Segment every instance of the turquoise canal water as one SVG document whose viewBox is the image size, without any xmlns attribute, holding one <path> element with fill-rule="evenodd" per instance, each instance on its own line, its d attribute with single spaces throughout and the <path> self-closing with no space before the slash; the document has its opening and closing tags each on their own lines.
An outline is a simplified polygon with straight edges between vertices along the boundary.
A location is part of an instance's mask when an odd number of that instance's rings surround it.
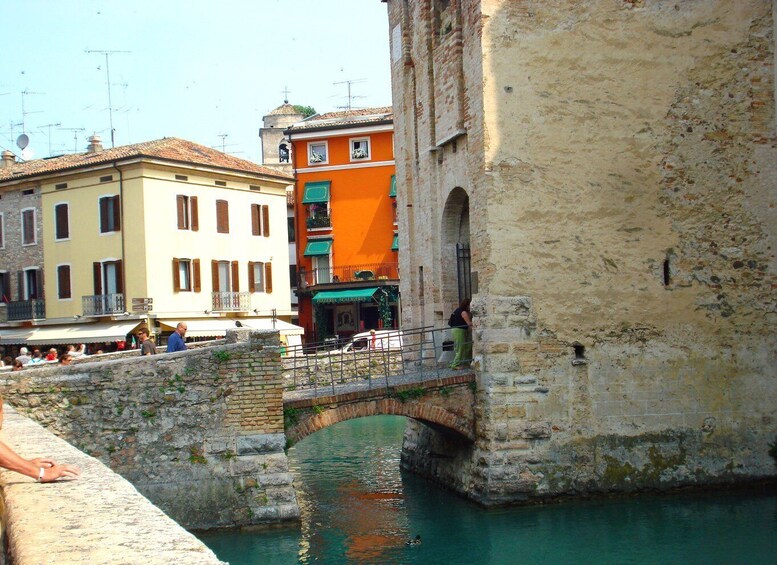
<svg viewBox="0 0 777 565">
<path fill-rule="evenodd" d="M 630 563 L 737 564 L 777 563 L 777 495 L 773 492 L 650 496 L 493 510 L 485 510 L 423 480 L 399 471 L 399 458 L 405 418 L 384 416 L 347 421 L 317 432 L 288 451 L 298 490 L 302 512 L 302 527 L 245 532 L 203 533 L 200 538 L 222 559 L 234 565 L 313 563 L 482 564 Z M 406 540 L 421 535 L 422 545 L 405 546 Z"/>
</svg>

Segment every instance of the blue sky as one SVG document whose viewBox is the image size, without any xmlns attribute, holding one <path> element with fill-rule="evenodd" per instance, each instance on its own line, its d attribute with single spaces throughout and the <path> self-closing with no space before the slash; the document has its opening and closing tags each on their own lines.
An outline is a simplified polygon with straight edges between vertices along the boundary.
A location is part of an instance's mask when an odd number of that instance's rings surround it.
<svg viewBox="0 0 777 565">
<path fill-rule="evenodd" d="M 391 105 L 387 8 L 380 0 L 153 0 L 16 0 L 2 5 L 3 31 L 0 38 L 4 59 L 0 82 L 0 147 L 20 153 L 14 141 L 22 131 L 22 120 L 35 158 L 56 154 L 85 150 L 87 136 L 98 132 L 110 148 L 108 97 L 104 54 L 88 54 L 86 50 L 129 51 L 110 55 L 111 93 L 116 146 L 173 136 L 221 149 L 242 158 L 260 162 L 259 130 L 262 116 L 282 103 L 286 86 L 291 104 L 311 105 L 321 112 L 347 105 L 347 85 L 333 83 L 358 79 L 352 86 L 354 107 Z M 65 128 L 85 128 L 77 132 Z"/>
</svg>

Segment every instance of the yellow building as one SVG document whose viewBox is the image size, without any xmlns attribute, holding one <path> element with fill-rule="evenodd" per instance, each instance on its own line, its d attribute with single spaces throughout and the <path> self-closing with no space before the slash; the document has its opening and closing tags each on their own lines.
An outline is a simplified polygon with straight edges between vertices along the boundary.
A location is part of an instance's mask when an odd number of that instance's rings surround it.
<svg viewBox="0 0 777 565">
<path fill-rule="evenodd" d="M 248 327 L 281 329 L 284 334 L 298 334 L 299 329 L 290 325 L 289 270 L 286 199 L 286 188 L 294 179 L 272 170 L 175 137 L 105 150 L 94 136 L 86 153 L 12 164 L 0 169 L 0 192 L 33 190 L 40 195 L 40 228 L 43 257 L 45 319 L 15 320 L 26 327 L 14 329 L 20 344 L 24 329 L 32 334 L 22 341 L 32 345 L 117 340 L 138 325 L 148 323 L 153 333 L 164 335 L 172 331 L 178 321 L 188 321 L 188 337 L 220 336 L 237 321 Z"/>
</svg>

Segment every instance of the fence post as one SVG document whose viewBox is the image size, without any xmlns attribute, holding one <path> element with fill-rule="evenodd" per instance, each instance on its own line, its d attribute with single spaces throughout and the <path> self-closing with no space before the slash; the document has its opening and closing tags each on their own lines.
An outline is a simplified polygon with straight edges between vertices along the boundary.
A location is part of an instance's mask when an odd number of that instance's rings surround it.
<svg viewBox="0 0 777 565">
<path fill-rule="evenodd" d="M 327 352 L 327 357 L 329 365 L 330 380 L 331 384 L 332 393 L 334 396 L 335 392 L 334 373 L 332 365 L 332 359 L 331 350 Z"/>
<path fill-rule="evenodd" d="M 438 330 L 434 327 L 432 330 L 432 337 L 433 357 L 433 361 L 435 369 L 436 377 L 439 384 L 440 378 L 440 372 L 439 363 L 437 362 L 436 351 L 437 353 L 436 344 L 436 334 Z"/>
</svg>

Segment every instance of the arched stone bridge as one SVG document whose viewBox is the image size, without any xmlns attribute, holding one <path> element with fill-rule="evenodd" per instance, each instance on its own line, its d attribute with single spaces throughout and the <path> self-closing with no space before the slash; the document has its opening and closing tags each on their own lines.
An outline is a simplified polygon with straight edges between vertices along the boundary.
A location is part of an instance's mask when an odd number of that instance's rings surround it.
<svg viewBox="0 0 777 565">
<path fill-rule="evenodd" d="M 418 420 L 441 432 L 460 436 L 471 442 L 476 438 L 474 413 L 475 397 L 475 373 L 465 373 L 387 387 L 361 390 L 353 390 L 322 396 L 305 395 L 298 392 L 285 392 L 283 398 L 285 431 L 288 442 L 295 443 L 315 432 L 339 422 L 355 418 L 378 415 L 400 415 Z"/>
</svg>

